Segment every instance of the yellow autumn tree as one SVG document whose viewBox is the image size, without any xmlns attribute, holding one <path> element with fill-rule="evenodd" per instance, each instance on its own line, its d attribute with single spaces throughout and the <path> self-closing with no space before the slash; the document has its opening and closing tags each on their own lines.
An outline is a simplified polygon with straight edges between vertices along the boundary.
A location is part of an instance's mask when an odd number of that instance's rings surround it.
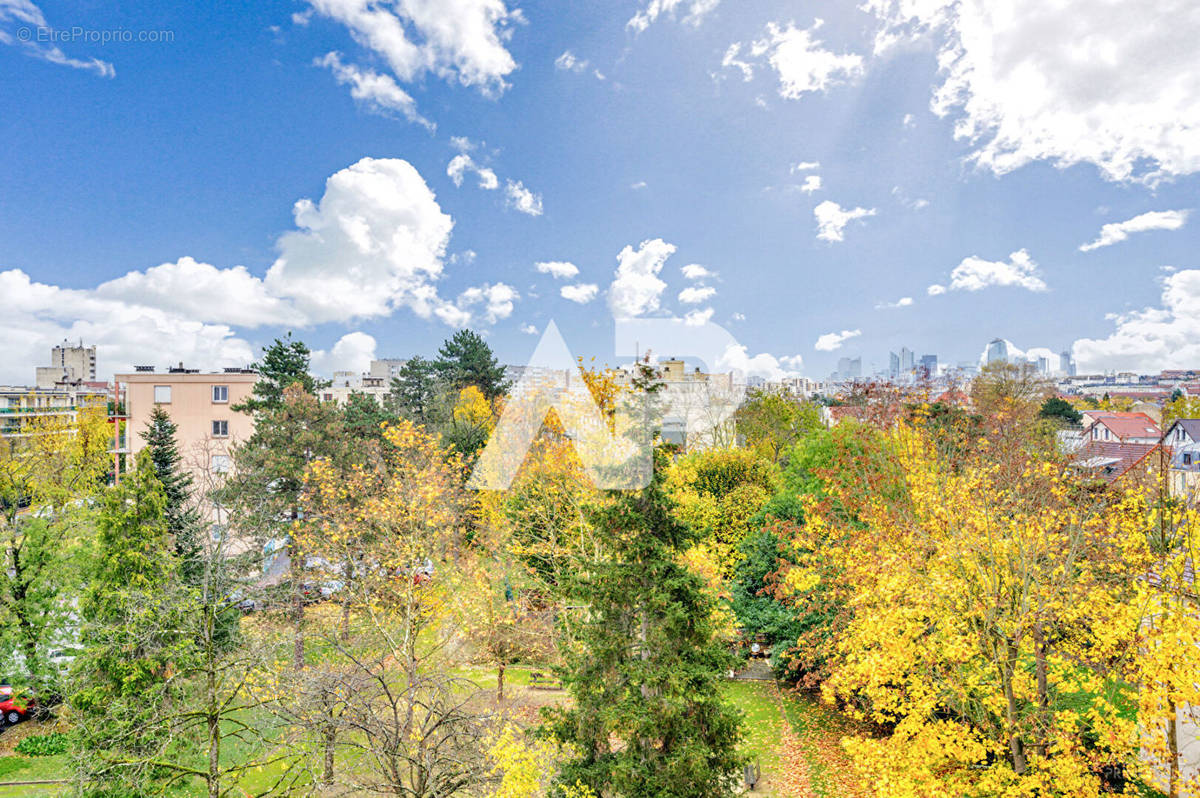
<svg viewBox="0 0 1200 798">
<path fill-rule="evenodd" d="M 798 593 L 814 589 L 827 574 L 820 563 L 837 562 L 850 617 L 834 646 L 831 673 L 822 694 L 891 732 L 883 738 L 857 738 L 847 746 L 879 796 L 1081 796 L 1101 793 L 1104 773 L 1129 764 L 1136 733 L 1127 678 L 1141 618 L 1135 582 L 1146 566 L 1145 536 L 1127 521 L 1133 510 L 1126 502 L 1082 491 L 1060 462 L 1037 455 L 1041 448 L 1003 439 L 1003 427 L 994 428 L 1007 451 L 990 451 L 985 440 L 971 457 L 950 462 L 921 431 L 902 426 L 893 433 L 906 486 L 903 502 L 879 494 L 859 504 L 853 520 L 810 504 L 806 530 L 823 548 L 797 551 L 798 564 L 783 575 L 783 586 Z"/>
</svg>

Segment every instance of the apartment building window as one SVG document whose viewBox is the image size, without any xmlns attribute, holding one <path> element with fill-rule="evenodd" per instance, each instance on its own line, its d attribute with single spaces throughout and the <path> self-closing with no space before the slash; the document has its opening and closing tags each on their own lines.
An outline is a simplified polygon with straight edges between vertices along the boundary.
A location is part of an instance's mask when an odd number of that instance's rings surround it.
<svg viewBox="0 0 1200 798">
<path fill-rule="evenodd" d="M 228 473 L 230 470 L 231 461 L 229 455 L 221 455 L 217 454 L 211 456 L 211 463 L 210 461 L 211 472 L 215 474 Z"/>
<path fill-rule="evenodd" d="M 213 437 L 228 437 L 229 433 L 227 420 L 212 420 L 212 433 Z"/>
<path fill-rule="evenodd" d="M 212 385 L 212 402 L 217 403 L 227 403 L 229 400 L 228 385 Z"/>
<path fill-rule="evenodd" d="M 154 385 L 154 402 L 157 404 L 167 404 L 171 403 L 171 385 Z"/>
</svg>

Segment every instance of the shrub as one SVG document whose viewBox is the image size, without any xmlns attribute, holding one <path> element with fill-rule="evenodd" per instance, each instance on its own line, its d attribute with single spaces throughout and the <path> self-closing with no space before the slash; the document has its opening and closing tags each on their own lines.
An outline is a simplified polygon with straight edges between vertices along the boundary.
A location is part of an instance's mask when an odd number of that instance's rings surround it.
<svg viewBox="0 0 1200 798">
<path fill-rule="evenodd" d="M 19 742 L 14 748 L 16 752 L 30 756 L 50 756 L 63 754 L 67 752 L 69 745 L 69 739 L 66 734 L 59 732 L 54 732 L 48 734 L 30 735 Z"/>
</svg>

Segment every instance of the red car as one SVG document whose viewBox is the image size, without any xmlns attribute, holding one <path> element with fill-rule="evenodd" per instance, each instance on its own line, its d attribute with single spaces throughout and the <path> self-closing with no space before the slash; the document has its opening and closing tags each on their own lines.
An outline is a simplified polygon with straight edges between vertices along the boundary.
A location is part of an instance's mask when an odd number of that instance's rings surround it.
<svg viewBox="0 0 1200 798">
<path fill-rule="evenodd" d="M 14 725 L 28 718 L 33 703 L 14 697 L 13 687 L 6 685 L 0 685 L 0 726 L 9 725 Z"/>
</svg>

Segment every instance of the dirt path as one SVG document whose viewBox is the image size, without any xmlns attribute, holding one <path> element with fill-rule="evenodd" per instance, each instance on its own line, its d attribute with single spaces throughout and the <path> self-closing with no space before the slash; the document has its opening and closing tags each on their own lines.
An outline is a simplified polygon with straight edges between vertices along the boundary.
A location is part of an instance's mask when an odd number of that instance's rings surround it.
<svg viewBox="0 0 1200 798">
<path fill-rule="evenodd" d="M 819 707 L 813 706 L 811 717 L 801 716 L 804 728 L 798 729 L 794 727 L 788 714 L 785 699 L 777 684 L 772 684 L 770 692 L 782 719 L 782 731 L 777 750 L 780 772 L 771 779 L 771 790 L 779 798 L 863 798 L 866 794 L 855 780 L 852 763 L 841 749 L 840 738 L 846 730 L 835 727 L 825 728 L 826 718 Z"/>
</svg>

